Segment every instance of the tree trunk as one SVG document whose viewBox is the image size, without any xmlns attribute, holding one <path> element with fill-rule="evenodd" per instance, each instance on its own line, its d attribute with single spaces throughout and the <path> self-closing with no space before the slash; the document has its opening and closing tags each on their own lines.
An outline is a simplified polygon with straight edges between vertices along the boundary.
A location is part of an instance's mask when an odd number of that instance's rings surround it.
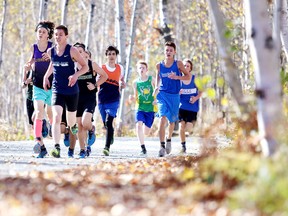
<svg viewBox="0 0 288 216">
<path fill-rule="evenodd" d="M 66 25 L 67 23 L 67 12 L 68 8 L 69 0 L 63 0 L 62 6 L 61 21 L 61 25 Z"/>
<path fill-rule="evenodd" d="M 167 12 L 168 5 L 168 1 L 166 0 L 159 0 L 160 18 L 160 28 L 155 28 L 160 34 L 163 38 L 165 42 L 169 41 L 173 41 L 172 37 L 171 30 L 168 25 L 169 24 L 168 19 L 168 10 Z"/>
<path fill-rule="evenodd" d="M 218 46 L 220 56 L 222 60 L 222 68 L 224 69 L 226 78 L 230 87 L 238 105 L 242 108 L 243 112 L 247 112 L 247 105 L 244 101 L 241 82 L 238 73 L 238 71 L 232 59 L 232 53 L 229 53 L 228 50 L 230 46 L 229 40 L 223 34 L 226 28 L 225 25 L 222 15 L 220 11 L 219 6 L 216 1 L 212 0 L 209 0 L 210 4 L 211 18 L 215 27 L 215 35 Z"/>
<path fill-rule="evenodd" d="M 269 16 L 267 12 L 267 0 L 263 0 L 261 1 L 254 1 L 246 2 L 247 31 L 251 32 L 250 45 L 251 54 L 255 71 L 257 104 L 258 106 L 257 118 L 258 122 L 259 133 L 261 137 L 261 143 L 263 155 L 270 156 L 275 152 L 278 146 L 277 139 L 277 129 L 279 129 L 279 123 L 281 119 L 282 107 L 280 78 L 279 67 L 279 50 L 280 46 L 278 38 L 279 32 L 279 11 L 274 15 L 277 22 L 273 24 L 275 34 L 273 34 L 270 26 L 269 25 Z"/>
<path fill-rule="evenodd" d="M 6 17 L 7 1 L 5 0 L 3 0 L 3 9 L 2 14 L 3 14 L 1 23 L 0 38 L 0 68 L 1 68 L 3 60 L 3 40 L 4 30 L 6 21 Z"/>
<path fill-rule="evenodd" d="M 135 17 L 137 14 L 137 12 L 138 0 L 134 0 L 133 6 L 133 10 L 131 18 L 130 37 L 130 38 L 127 57 L 125 69 L 125 77 L 124 79 L 126 83 L 128 83 L 128 79 L 130 75 L 130 70 L 129 70 L 131 62 L 131 55 L 134 43 L 135 35 L 135 30 L 136 24 Z M 122 121 L 124 113 L 125 99 L 128 99 L 126 98 L 125 97 L 125 89 L 122 89 L 120 104 L 119 110 L 119 114 L 120 120 L 118 125 L 118 129 L 119 133 L 122 133 L 123 121 Z"/>
<path fill-rule="evenodd" d="M 40 3 L 39 17 L 39 21 L 42 20 L 47 20 L 48 3 L 48 0 L 41 0 Z"/>
<path fill-rule="evenodd" d="M 282 50 L 281 61 L 281 65 L 283 66 L 287 63 L 288 53 L 288 9 L 287 0 L 282 0 L 280 1 L 281 7 L 280 22 L 281 38 Z"/>
<path fill-rule="evenodd" d="M 147 35 L 151 35 L 153 23 L 155 17 L 154 2 L 153 0 L 148 1 L 150 2 L 150 13 L 151 11 L 150 15 L 149 26 L 147 33 Z M 148 62 L 149 62 L 150 52 L 150 42 L 147 38 L 145 41 L 146 45 L 145 43 L 145 61 Z"/>
<path fill-rule="evenodd" d="M 124 71 L 125 71 L 126 61 L 126 34 L 126 26 L 124 16 L 124 1 L 122 0 L 116 0 L 116 8 L 117 16 L 116 14 L 117 36 L 117 42 L 119 49 L 120 54 L 119 56 L 119 60 L 120 64 L 124 67 Z M 116 120 L 117 136 L 121 135 L 122 131 L 122 117 L 119 113 L 123 112 L 123 106 L 120 111 L 120 107 L 118 111 L 118 116 Z M 123 95 L 121 95 L 121 100 L 123 100 Z M 123 89 L 122 92 L 123 94 Z"/>
<path fill-rule="evenodd" d="M 88 18 L 86 33 L 85 44 L 87 48 L 89 47 L 91 39 L 91 35 L 92 31 L 91 30 L 94 18 L 95 0 L 91 0 L 90 8 L 90 12 Z"/>
</svg>

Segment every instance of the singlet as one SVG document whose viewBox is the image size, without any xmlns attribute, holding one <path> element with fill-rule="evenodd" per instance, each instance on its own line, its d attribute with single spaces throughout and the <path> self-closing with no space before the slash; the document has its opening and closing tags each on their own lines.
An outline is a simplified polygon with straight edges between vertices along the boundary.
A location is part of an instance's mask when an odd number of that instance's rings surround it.
<svg viewBox="0 0 288 216">
<path fill-rule="evenodd" d="M 87 87 L 87 82 L 90 82 L 95 85 L 96 81 L 96 78 L 97 74 L 95 75 L 93 75 L 93 70 L 92 61 L 90 60 L 88 60 L 88 65 L 89 71 L 84 74 L 78 77 L 78 84 L 79 90 L 81 94 L 95 94 L 97 92 L 97 88 L 93 89 L 94 90 L 89 90 Z M 78 72 L 78 69 L 77 70 Z"/>
<path fill-rule="evenodd" d="M 197 96 L 198 94 L 198 90 L 195 84 L 195 75 L 192 75 L 191 80 L 191 82 L 187 85 L 182 82 L 182 92 L 180 96 L 180 106 L 179 108 L 190 111 L 198 112 L 199 110 L 199 100 L 192 104 L 189 102 L 191 96 Z"/>
<path fill-rule="evenodd" d="M 49 66 L 50 62 L 50 60 L 44 60 L 42 57 L 43 53 L 47 52 L 47 49 L 52 47 L 52 42 L 48 41 L 48 44 L 46 50 L 43 52 L 40 51 L 37 44 L 33 44 L 34 51 L 33 54 L 33 58 L 35 61 L 35 68 L 33 72 L 33 85 L 39 88 L 42 88 L 43 90 L 43 79 L 46 72 Z M 50 83 L 52 83 L 53 76 L 51 75 L 49 78 Z"/>
<path fill-rule="evenodd" d="M 69 95 L 76 94 L 79 92 L 78 83 L 76 82 L 72 87 L 68 86 L 69 81 L 68 78 L 69 76 L 74 74 L 75 72 L 75 66 L 74 62 L 71 57 L 70 53 L 71 45 L 67 44 L 65 48 L 64 53 L 60 56 L 57 55 L 55 47 L 54 46 L 51 50 L 51 57 L 53 68 L 53 77 L 52 88 L 52 92 L 65 95 Z"/>
<path fill-rule="evenodd" d="M 116 64 L 116 66 L 114 70 L 112 72 L 107 69 L 106 65 L 102 65 L 102 69 L 107 73 L 108 77 L 108 78 L 104 83 L 100 85 L 100 89 L 98 95 L 99 104 L 100 103 L 110 103 L 115 102 L 120 100 L 119 82 L 121 75 L 121 68 L 119 64 Z"/>
<path fill-rule="evenodd" d="M 165 67 L 164 61 L 161 61 L 160 64 L 160 71 L 161 83 L 159 89 L 161 91 L 172 94 L 179 94 L 180 89 L 181 85 L 180 80 L 175 80 L 168 78 L 169 74 L 172 72 L 174 72 L 177 76 L 181 76 L 182 75 L 178 68 L 177 64 L 177 60 L 174 60 L 174 61 L 171 67 L 167 68 L 168 67 Z"/>
<path fill-rule="evenodd" d="M 155 107 L 153 104 L 154 98 L 153 93 L 152 76 L 149 76 L 147 80 L 146 81 L 142 81 L 141 78 L 138 78 L 136 82 L 137 95 L 136 104 L 136 110 L 138 110 L 148 112 L 155 112 Z"/>
</svg>

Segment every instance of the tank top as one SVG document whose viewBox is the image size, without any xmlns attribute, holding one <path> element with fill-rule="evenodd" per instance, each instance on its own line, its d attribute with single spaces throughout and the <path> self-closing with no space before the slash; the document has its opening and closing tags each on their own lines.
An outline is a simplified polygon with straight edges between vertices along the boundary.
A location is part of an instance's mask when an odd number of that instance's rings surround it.
<svg viewBox="0 0 288 216">
<path fill-rule="evenodd" d="M 93 75 L 93 70 L 92 61 L 90 60 L 88 60 L 88 64 L 89 70 L 84 74 L 78 77 L 78 85 L 80 93 L 87 94 L 95 94 L 97 92 L 97 88 L 93 89 L 94 90 L 89 90 L 87 87 L 87 82 L 90 82 L 95 85 L 96 81 L 96 78 L 97 74 L 95 75 Z M 78 69 L 77 70 L 78 72 Z"/>
<path fill-rule="evenodd" d="M 110 103 L 115 102 L 120 100 L 119 79 L 120 81 L 121 73 L 121 68 L 119 64 L 116 64 L 115 70 L 113 71 L 112 72 L 107 69 L 106 65 L 102 65 L 102 69 L 107 73 L 108 77 L 108 78 L 104 83 L 100 85 L 100 89 L 98 95 L 99 104 L 100 103 Z"/>
<path fill-rule="evenodd" d="M 48 43 L 47 47 L 44 52 L 41 52 L 39 49 L 37 44 L 33 44 L 34 51 L 33 52 L 33 58 L 35 62 L 35 68 L 33 72 L 33 85 L 34 85 L 39 88 L 42 88 L 43 90 L 43 79 L 46 72 L 49 66 L 50 62 L 50 60 L 44 60 L 42 57 L 43 53 L 47 52 L 47 49 L 52 47 L 52 42 L 48 41 Z M 50 83 L 52 83 L 53 76 L 51 75 L 49 78 Z"/>
<path fill-rule="evenodd" d="M 181 76 L 182 75 L 178 68 L 177 64 L 177 60 L 174 60 L 173 64 L 168 68 L 165 66 L 164 61 L 161 61 L 160 64 L 160 71 L 161 83 L 159 89 L 161 91 L 172 94 L 179 94 L 180 89 L 181 85 L 180 80 L 175 80 L 168 78 L 168 77 L 171 72 L 174 72 L 177 76 Z"/>
<path fill-rule="evenodd" d="M 55 47 L 54 46 L 51 50 L 51 58 L 53 66 L 53 77 L 52 88 L 52 92 L 65 95 L 69 95 L 76 94 L 79 92 L 78 84 L 77 81 L 73 87 L 68 86 L 69 81 L 67 78 L 75 73 L 75 66 L 74 62 L 71 57 L 70 53 L 71 45 L 67 44 L 65 48 L 64 53 L 60 56 L 57 55 Z"/>
<path fill-rule="evenodd" d="M 197 96 L 198 94 L 198 90 L 195 84 L 195 75 L 192 75 L 191 80 L 191 82 L 187 85 L 182 82 L 182 92 L 180 96 L 180 108 L 186 110 L 197 112 L 199 111 L 199 100 L 192 104 L 189 102 L 191 96 Z"/>
<path fill-rule="evenodd" d="M 154 99 L 153 92 L 154 91 L 152 83 L 152 76 L 149 76 L 147 80 L 146 81 L 142 81 L 141 78 L 138 78 L 136 82 L 137 95 L 136 104 L 136 109 L 142 111 L 149 112 L 153 112 L 155 111 L 153 103 Z"/>
</svg>

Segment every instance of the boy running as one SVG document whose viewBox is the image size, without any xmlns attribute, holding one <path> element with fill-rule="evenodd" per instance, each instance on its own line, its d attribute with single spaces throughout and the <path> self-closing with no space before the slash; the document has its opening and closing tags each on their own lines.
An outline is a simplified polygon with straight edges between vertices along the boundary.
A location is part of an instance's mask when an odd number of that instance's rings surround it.
<svg viewBox="0 0 288 216">
<path fill-rule="evenodd" d="M 178 115 L 180 99 L 180 95 L 179 94 L 181 85 L 180 80 L 190 80 L 190 73 L 186 71 L 182 61 L 174 60 L 174 57 L 176 53 L 176 47 L 175 43 L 171 42 L 166 42 L 164 51 L 165 55 L 165 59 L 156 65 L 157 72 L 156 79 L 156 86 L 155 93 L 159 92 L 157 95 L 157 99 L 158 111 L 157 116 L 160 117 L 159 127 L 160 149 L 159 153 L 159 157 L 164 157 L 166 152 L 168 155 L 171 151 L 171 139 L 175 124 L 178 119 Z M 165 131 L 167 120 L 169 124 L 168 133 L 166 139 L 166 147 L 165 144 Z M 182 77 L 181 71 L 184 75 Z"/>
<path fill-rule="evenodd" d="M 88 64 L 89 70 L 84 74 L 78 77 L 79 95 L 79 99 L 77 111 L 77 120 L 79 129 L 78 134 L 78 138 L 80 146 L 81 152 L 80 150 L 79 158 L 85 158 L 86 155 L 89 156 L 91 152 L 91 146 L 95 141 L 95 127 L 92 123 L 93 114 L 95 110 L 96 104 L 96 97 L 97 87 L 103 83 L 107 80 L 108 76 L 102 68 L 98 66 L 96 62 L 91 61 L 83 43 L 76 43 L 74 45 L 85 60 Z M 69 148 L 68 156 L 74 155 L 74 149 Z M 89 136 L 91 132 L 93 137 L 94 134 L 94 139 L 87 139 L 87 134 L 89 130 Z M 80 65 L 76 64 L 78 70 L 82 69 Z M 96 81 L 97 72 L 100 75 L 98 80 Z M 85 149 L 86 144 L 87 146 L 87 153 Z M 91 140 L 91 142 L 88 141 Z"/>
<path fill-rule="evenodd" d="M 137 136 L 141 147 L 141 151 L 140 155 L 146 156 L 147 152 L 144 141 L 144 136 L 149 134 L 153 123 L 156 109 L 156 106 L 153 104 L 157 101 L 154 102 L 155 99 L 153 95 L 154 90 L 155 82 L 154 78 L 152 76 L 148 76 L 148 67 L 147 63 L 143 61 L 139 61 L 136 66 L 137 66 L 138 77 L 133 83 L 133 87 L 134 95 L 129 96 L 130 101 L 136 100 L 136 111 L 135 115 L 136 129 Z"/>
<path fill-rule="evenodd" d="M 51 88 L 46 91 L 43 88 L 43 78 L 47 70 L 50 63 L 50 59 L 47 54 L 47 50 L 52 47 L 52 42 L 48 40 L 53 37 L 54 27 L 54 23 L 49 21 L 40 21 L 36 27 L 35 31 L 37 36 L 37 42 L 31 46 L 31 52 L 32 54 L 29 60 L 25 66 L 25 71 L 27 72 L 33 68 L 33 76 L 32 74 L 33 82 L 33 91 L 34 119 L 34 124 L 33 122 L 34 130 L 34 137 L 36 143 L 34 147 L 34 152 L 39 154 L 36 158 L 43 158 L 47 153 L 46 149 L 43 143 L 42 134 L 42 130 L 44 127 L 47 131 L 45 135 L 47 136 L 48 130 L 44 117 L 45 113 L 45 104 L 47 107 L 47 113 L 50 123 L 52 122 L 51 102 L 52 94 Z M 52 81 L 52 75 L 48 78 Z M 42 154 L 40 151 L 41 147 L 43 149 Z"/>
<path fill-rule="evenodd" d="M 182 86 L 180 92 L 180 105 L 179 109 L 180 131 L 180 137 L 182 148 L 182 153 L 186 153 L 186 139 L 185 132 L 192 132 L 194 125 L 197 120 L 197 114 L 199 110 L 199 97 L 200 99 L 202 93 L 197 91 L 199 90 L 198 89 L 195 84 L 195 75 L 193 74 L 190 80 L 183 80 L 182 82 Z M 185 59 L 183 62 L 186 69 L 190 73 L 191 73 L 193 69 L 193 65 L 190 59 Z"/>
<path fill-rule="evenodd" d="M 110 146 L 114 140 L 114 132 L 113 121 L 116 116 L 120 101 L 120 89 L 126 88 L 126 84 L 124 80 L 124 69 L 120 64 L 116 64 L 117 56 L 119 54 L 119 50 L 113 46 L 108 46 L 105 52 L 107 59 L 106 64 L 102 65 L 102 69 L 105 71 L 109 78 L 101 86 L 100 84 L 100 89 L 98 95 L 99 103 L 98 107 L 101 115 L 104 126 L 106 129 L 106 140 L 105 147 L 102 153 L 106 156 L 109 156 L 110 152 Z"/>
<path fill-rule="evenodd" d="M 46 91 L 50 86 L 51 84 L 48 78 L 53 72 L 52 91 L 52 105 L 53 119 L 52 128 L 53 140 L 55 144 L 55 148 L 51 152 L 52 157 L 60 158 L 60 141 L 61 133 L 60 126 L 63 110 L 66 109 L 67 125 L 69 126 L 72 133 L 75 134 L 78 132 L 78 127 L 76 121 L 76 114 L 78 103 L 79 94 L 79 90 L 77 82 L 79 76 L 80 76 L 88 71 L 87 63 L 76 48 L 67 43 L 68 35 L 68 29 L 65 25 L 60 25 L 55 28 L 55 38 L 56 46 L 48 50 L 48 53 L 51 57 L 51 62 L 47 71 L 44 77 L 44 81 L 43 86 Z M 75 66 L 74 61 L 78 63 L 81 67 L 81 70 L 75 72 Z"/>
</svg>

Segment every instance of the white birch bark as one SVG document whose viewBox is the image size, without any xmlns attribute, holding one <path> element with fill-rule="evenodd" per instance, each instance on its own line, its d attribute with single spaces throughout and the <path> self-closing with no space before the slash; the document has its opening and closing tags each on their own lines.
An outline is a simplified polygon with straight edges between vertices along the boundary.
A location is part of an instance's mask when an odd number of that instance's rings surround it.
<svg viewBox="0 0 288 216">
<path fill-rule="evenodd" d="M 224 37 L 224 32 L 226 28 L 225 25 L 222 15 L 220 11 L 219 6 L 215 0 L 209 0 L 210 4 L 211 18 L 212 21 L 215 26 L 215 36 L 217 43 L 219 52 L 221 59 L 222 67 L 225 72 L 224 74 L 227 81 L 234 97 L 235 98 L 237 103 L 243 110 L 243 112 L 246 112 L 247 106 L 247 105 L 244 101 L 242 87 L 238 71 L 232 59 L 232 54 L 228 52 L 228 50 L 230 46 L 229 41 L 228 39 Z"/>
<path fill-rule="evenodd" d="M 3 60 L 3 38 L 5 25 L 6 21 L 7 1 L 5 0 L 3 0 L 2 4 L 3 8 L 2 13 L 2 18 L 0 26 L 0 68 L 1 68 Z"/>
<path fill-rule="evenodd" d="M 287 63 L 288 53 L 288 7 L 287 0 L 280 0 L 280 6 L 281 10 L 280 17 L 280 23 L 281 37 L 281 41 L 283 54 L 281 63 L 283 64 Z"/>
<path fill-rule="evenodd" d="M 276 24 L 274 21 L 274 35 L 269 24 L 269 15 L 267 12 L 267 0 L 261 0 L 256 1 L 252 0 L 248 1 L 244 1 L 246 10 L 245 12 L 247 19 L 247 31 L 251 32 L 250 43 L 250 47 L 251 55 L 255 71 L 257 103 L 258 108 L 257 115 L 259 133 L 262 139 L 261 140 L 262 151 L 264 156 L 271 156 L 276 150 L 278 146 L 277 139 L 277 129 L 279 124 L 282 111 L 281 91 L 279 67 L 279 50 L 280 46 L 278 38 L 279 30 L 279 14 L 275 13 Z"/>
<path fill-rule="evenodd" d="M 91 39 L 92 30 L 92 26 L 94 18 L 95 0 L 91 0 L 90 6 L 90 10 L 88 18 L 86 31 L 85 44 L 87 48 L 89 47 Z"/>
<path fill-rule="evenodd" d="M 42 20 L 47 20 L 48 8 L 48 0 L 40 0 L 40 4 L 39 17 L 39 21 Z"/>
<path fill-rule="evenodd" d="M 168 25 L 169 24 L 168 17 L 168 0 L 159 0 L 160 19 L 160 21 L 161 29 L 158 30 L 163 37 L 165 42 L 170 41 L 172 41 L 172 38 L 171 31 Z"/>
<path fill-rule="evenodd" d="M 134 0 L 133 6 L 133 10 L 131 18 L 131 20 L 130 35 L 129 33 L 130 39 L 129 44 L 127 57 L 125 69 L 125 75 L 124 79 L 126 83 L 128 82 L 129 74 L 130 71 L 129 70 L 131 62 L 131 56 L 134 43 L 135 35 L 136 21 L 135 17 L 138 15 L 137 12 L 138 0 Z M 120 122 L 119 120 L 118 128 L 119 132 L 121 132 L 123 123 L 121 120 L 123 119 L 124 111 L 125 95 L 125 89 L 122 89 L 120 104 L 119 111 Z"/>
<path fill-rule="evenodd" d="M 126 26 L 124 16 L 124 0 L 116 0 L 116 10 L 117 16 L 116 14 L 118 32 L 117 41 L 118 46 L 120 54 L 119 57 L 119 61 L 122 66 L 125 67 L 126 63 L 126 51 L 125 53 L 126 47 Z"/>
<path fill-rule="evenodd" d="M 61 19 L 61 25 L 67 25 L 67 12 L 68 8 L 69 0 L 63 0 L 62 4 Z"/>
<path fill-rule="evenodd" d="M 154 1 L 155 0 L 151 0 L 149 1 L 150 5 L 150 9 L 149 22 L 149 26 L 147 32 L 147 38 L 145 40 L 145 61 L 148 62 L 149 62 L 150 52 L 150 45 L 149 34 L 150 36 L 152 31 L 153 21 L 155 16 Z"/>
</svg>

